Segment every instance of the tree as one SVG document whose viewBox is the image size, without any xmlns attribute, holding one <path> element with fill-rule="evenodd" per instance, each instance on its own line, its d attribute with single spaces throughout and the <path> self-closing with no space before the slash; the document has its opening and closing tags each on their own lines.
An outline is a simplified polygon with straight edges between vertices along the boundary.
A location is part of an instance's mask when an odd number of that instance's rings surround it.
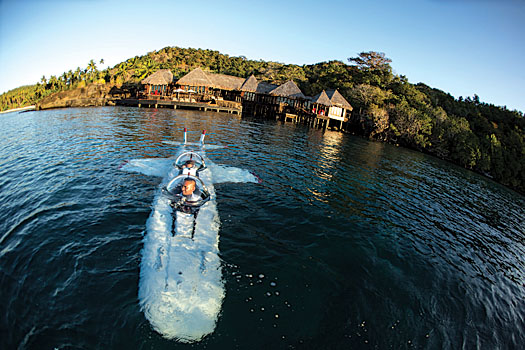
<svg viewBox="0 0 525 350">
<path fill-rule="evenodd" d="M 94 76 L 97 71 L 97 68 L 95 63 L 93 59 L 92 58 L 88 64 L 87 70 L 88 74 L 89 80 L 92 80 Z"/>
<path fill-rule="evenodd" d="M 392 59 L 387 58 L 384 53 L 371 51 L 369 52 L 362 52 L 356 57 L 349 58 L 348 61 L 355 63 L 353 67 L 357 68 L 355 74 L 358 82 L 381 87 L 381 88 L 386 89 L 388 85 L 392 80 L 394 78 L 390 64 Z"/>
<path fill-rule="evenodd" d="M 52 75 L 49 80 L 49 84 L 51 85 L 51 90 L 55 90 L 56 85 L 58 84 L 58 80 L 56 76 Z"/>
<path fill-rule="evenodd" d="M 386 57 L 385 54 L 386 53 L 371 51 L 367 52 L 362 52 L 356 57 L 347 58 L 349 61 L 354 63 L 359 69 L 387 71 L 391 71 L 391 67 L 390 64 L 392 60 Z"/>
<path fill-rule="evenodd" d="M 360 84 L 353 87 L 350 91 L 350 98 L 353 106 L 361 109 L 365 109 L 372 104 L 380 106 L 384 104 L 385 99 L 389 98 L 391 94 L 387 91 L 385 91 L 377 87 L 366 84 Z"/>
<path fill-rule="evenodd" d="M 386 141 L 388 136 L 387 137 L 386 133 L 389 127 L 389 116 L 387 110 L 379 107 L 374 104 L 371 104 L 366 111 L 367 121 L 371 130 L 369 137 L 371 139 L 381 140 Z"/>
<path fill-rule="evenodd" d="M 81 80 L 81 71 L 80 67 L 77 67 L 76 71 L 75 69 L 73 76 L 74 74 L 74 81 L 77 82 Z"/>
<path fill-rule="evenodd" d="M 388 111 L 391 123 L 390 128 L 392 131 L 392 139 L 396 139 L 401 143 L 406 146 L 421 150 L 429 145 L 429 141 L 428 137 L 431 133 L 432 127 L 430 116 L 423 111 L 418 110 L 410 106 L 406 100 L 402 99 L 398 104 L 389 106 Z"/>
</svg>

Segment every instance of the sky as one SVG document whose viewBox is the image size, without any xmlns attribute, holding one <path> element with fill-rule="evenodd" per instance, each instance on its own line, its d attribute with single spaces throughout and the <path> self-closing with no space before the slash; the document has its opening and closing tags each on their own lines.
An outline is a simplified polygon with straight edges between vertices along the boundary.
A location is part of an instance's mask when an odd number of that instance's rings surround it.
<svg viewBox="0 0 525 350">
<path fill-rule="evenodd" d="M 60 75 L 65 71 L 85 68 L 92 58 L 97 63 L 104 59 L 104 65 L 97 64 L 99 69 L 113 66 L 126 59 L 170 46 L 210 49 L 232 56 L 245 56 L 249 59 L 273 61 L 289 64 L 309 64 L 338 59 L 348 64 L 348 58 L 367 51 L 384 52 L 392 61 L 391 66 L 396 74 L 405 75 L 411 83 L 421 82 L 449 93 L 456 97 L 478 95 L 481 101 L 525 112 L 525 0 L 348 0 L 298 1 L 172 0 L 145 1 L 91 0 L 0 0 L 0 93 L 21 86 L 39 82 L 43 76 Z"/>
</svg>

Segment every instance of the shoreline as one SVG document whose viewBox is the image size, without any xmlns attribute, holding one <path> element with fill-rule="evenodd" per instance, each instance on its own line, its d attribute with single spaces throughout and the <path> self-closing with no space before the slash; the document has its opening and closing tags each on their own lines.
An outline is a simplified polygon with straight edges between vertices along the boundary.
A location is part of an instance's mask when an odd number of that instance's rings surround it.
<svg viewBox="0 0 525 350">
<path fill-rule="evenodd" d="M 95 97 L 87 98 L 83 99 L 82 103 L 72 103 L 71 99 L 68 103 L 60 103 L 53 105 L 49 105 L 44 108 L 37 106 L 32 106 L 22 107 L 1 112 L 0 113 L 1 114 L 12 112 L 22 112 L 36 110 L 50 109 L 73 108 L 105 107 L 112 107 L 119 106 L 118 100 L 106 99 L 98 99 Z M 482 173 L 475 170 L 466 168 L 452 160 L 439 157 L 436 155 L 431 153 L 405 146 L 399 146 L 401 147 L 425 154 L 462 168 L 477 174 L 489 180 L 517 193 L 525 196 L 525 192 L 522 192 L 519 188 L 499 182 L 487 174 Z M 368 141 L 386 143 L 393 145 L 395 144 L 385 141 L 370 140 L 363 136 L 348 131 L 340 130 L 335 130 L 331 130 L 347 134 L 362 137 Z M 120 104 L 120 106 L 140 108 L 138 105 L 132 105 Z M 151 104 L 147 106 L 152 108 Z M 120 100 L 126 100 L 125 98 Z"/>
<path fill-rule="evenodd" d="M 4 111 L 0 111 L 0 114 L 10 113 L 11 112 L 20 112 L 27 111 L 36 110 L 36 105 L 30 105 L 32 106 L 21 107 L 8 110 Z"/>
</svg>

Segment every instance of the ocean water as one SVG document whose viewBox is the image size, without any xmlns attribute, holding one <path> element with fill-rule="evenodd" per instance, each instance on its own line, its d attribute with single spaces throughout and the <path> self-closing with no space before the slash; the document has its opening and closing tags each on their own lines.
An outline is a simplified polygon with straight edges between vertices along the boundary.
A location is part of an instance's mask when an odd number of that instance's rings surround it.
<svg viewBox="0 0 525 350">
<path fill-rule="evenodd" d="M 525 197 L 476 174 L 416 152 L 335 132 L 210 112 L 106 107 L 17 113 L 0 116 L 0 308 L 0 349 L 9 349 L 327 349 L 412 348 L 433 349 L 521 349 L 525 343 Z M 138 305 L 139 268 L 145 227 L 160 178 L 124 172 L 118 168 L 128 159 L 170 157 L 176 148 L 162 141 L 181 141 L 183 127 L 190 129 L 189 140 L 197 141 L 202 129 L 208 130 L 207 142 L 229 147 L 206 152 L 212 162 L 252 170 L 262 179 L 262 183 L 223 183 L 215 185 L 220 223 L 220 256 L 226 293 L 215 331 L 198 343 L 184 344 L 165 339 L 152 328 Z"/>
</svg>

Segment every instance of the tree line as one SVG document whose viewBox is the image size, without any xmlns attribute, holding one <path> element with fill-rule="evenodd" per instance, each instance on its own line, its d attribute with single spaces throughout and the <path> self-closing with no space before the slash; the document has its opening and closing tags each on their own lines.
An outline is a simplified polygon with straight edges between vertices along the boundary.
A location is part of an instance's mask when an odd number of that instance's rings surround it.
<svg viewBox="0 0 525 350">
<path fill-rule="evenodd" d="M 99 71 L 93 58 L 84 69 L 77 67 L 76 71 L 70 70 L 59 76 L 52 75 L 47 79 L 44 75 L 39 82 L 33 85 L 19 87 L 0 95 L 0 110 L 3 111 L 20 107 L 34 105 L 45 97 L 57 92 L 65 91 L 76 88 L 85 86 L 92 83 L 99 83 L 104 84 L 109 81 L 108 70 Z M 104 64 L 104 60 L 100 59 L 100 64 Z"/>
<path fill-rule="evenodd" d="M 231 57 L 217 51 L 188 48 L 168 47 L 140 56 L 136 56 L 109 68 L 99 71 L 94 61 L 90 61 L 86 68 L 66 72 L 59 76 L 44 77 L 35 85 L 21 87 L 0 95 L 0 110 L 30 105 L 53 93 L 83 86 L 93 83 L 137 86 L 141 80 L 160 69 L 170 69 L 177 79 L 197 67 L 206 68 L 213 72 L 231 75 L 245 78 L 252 74 L 259 80 L 279 84 L 293 79 L 305 94 L 312 96 L 325 89 L 337 89 L 354 107 L 349 122 L 349 130 L 370 139 L 397 144 L 424 152 L 455 163 L 488 176 L 501 183 L 525 193 L 525 120 L 522 112 L 481 102 L 477 96 L 456 99 L 450 94 L 421 83 L 410 84 L 405 76 L 393 74 L 390 59 L 380 52 L 362 52 L 358 56 L 349 58 L 347 63 L 340 61 L 332 61 L 302 66 L 261 60 L 250 60 L 243 56 Z"/>
</svg>

